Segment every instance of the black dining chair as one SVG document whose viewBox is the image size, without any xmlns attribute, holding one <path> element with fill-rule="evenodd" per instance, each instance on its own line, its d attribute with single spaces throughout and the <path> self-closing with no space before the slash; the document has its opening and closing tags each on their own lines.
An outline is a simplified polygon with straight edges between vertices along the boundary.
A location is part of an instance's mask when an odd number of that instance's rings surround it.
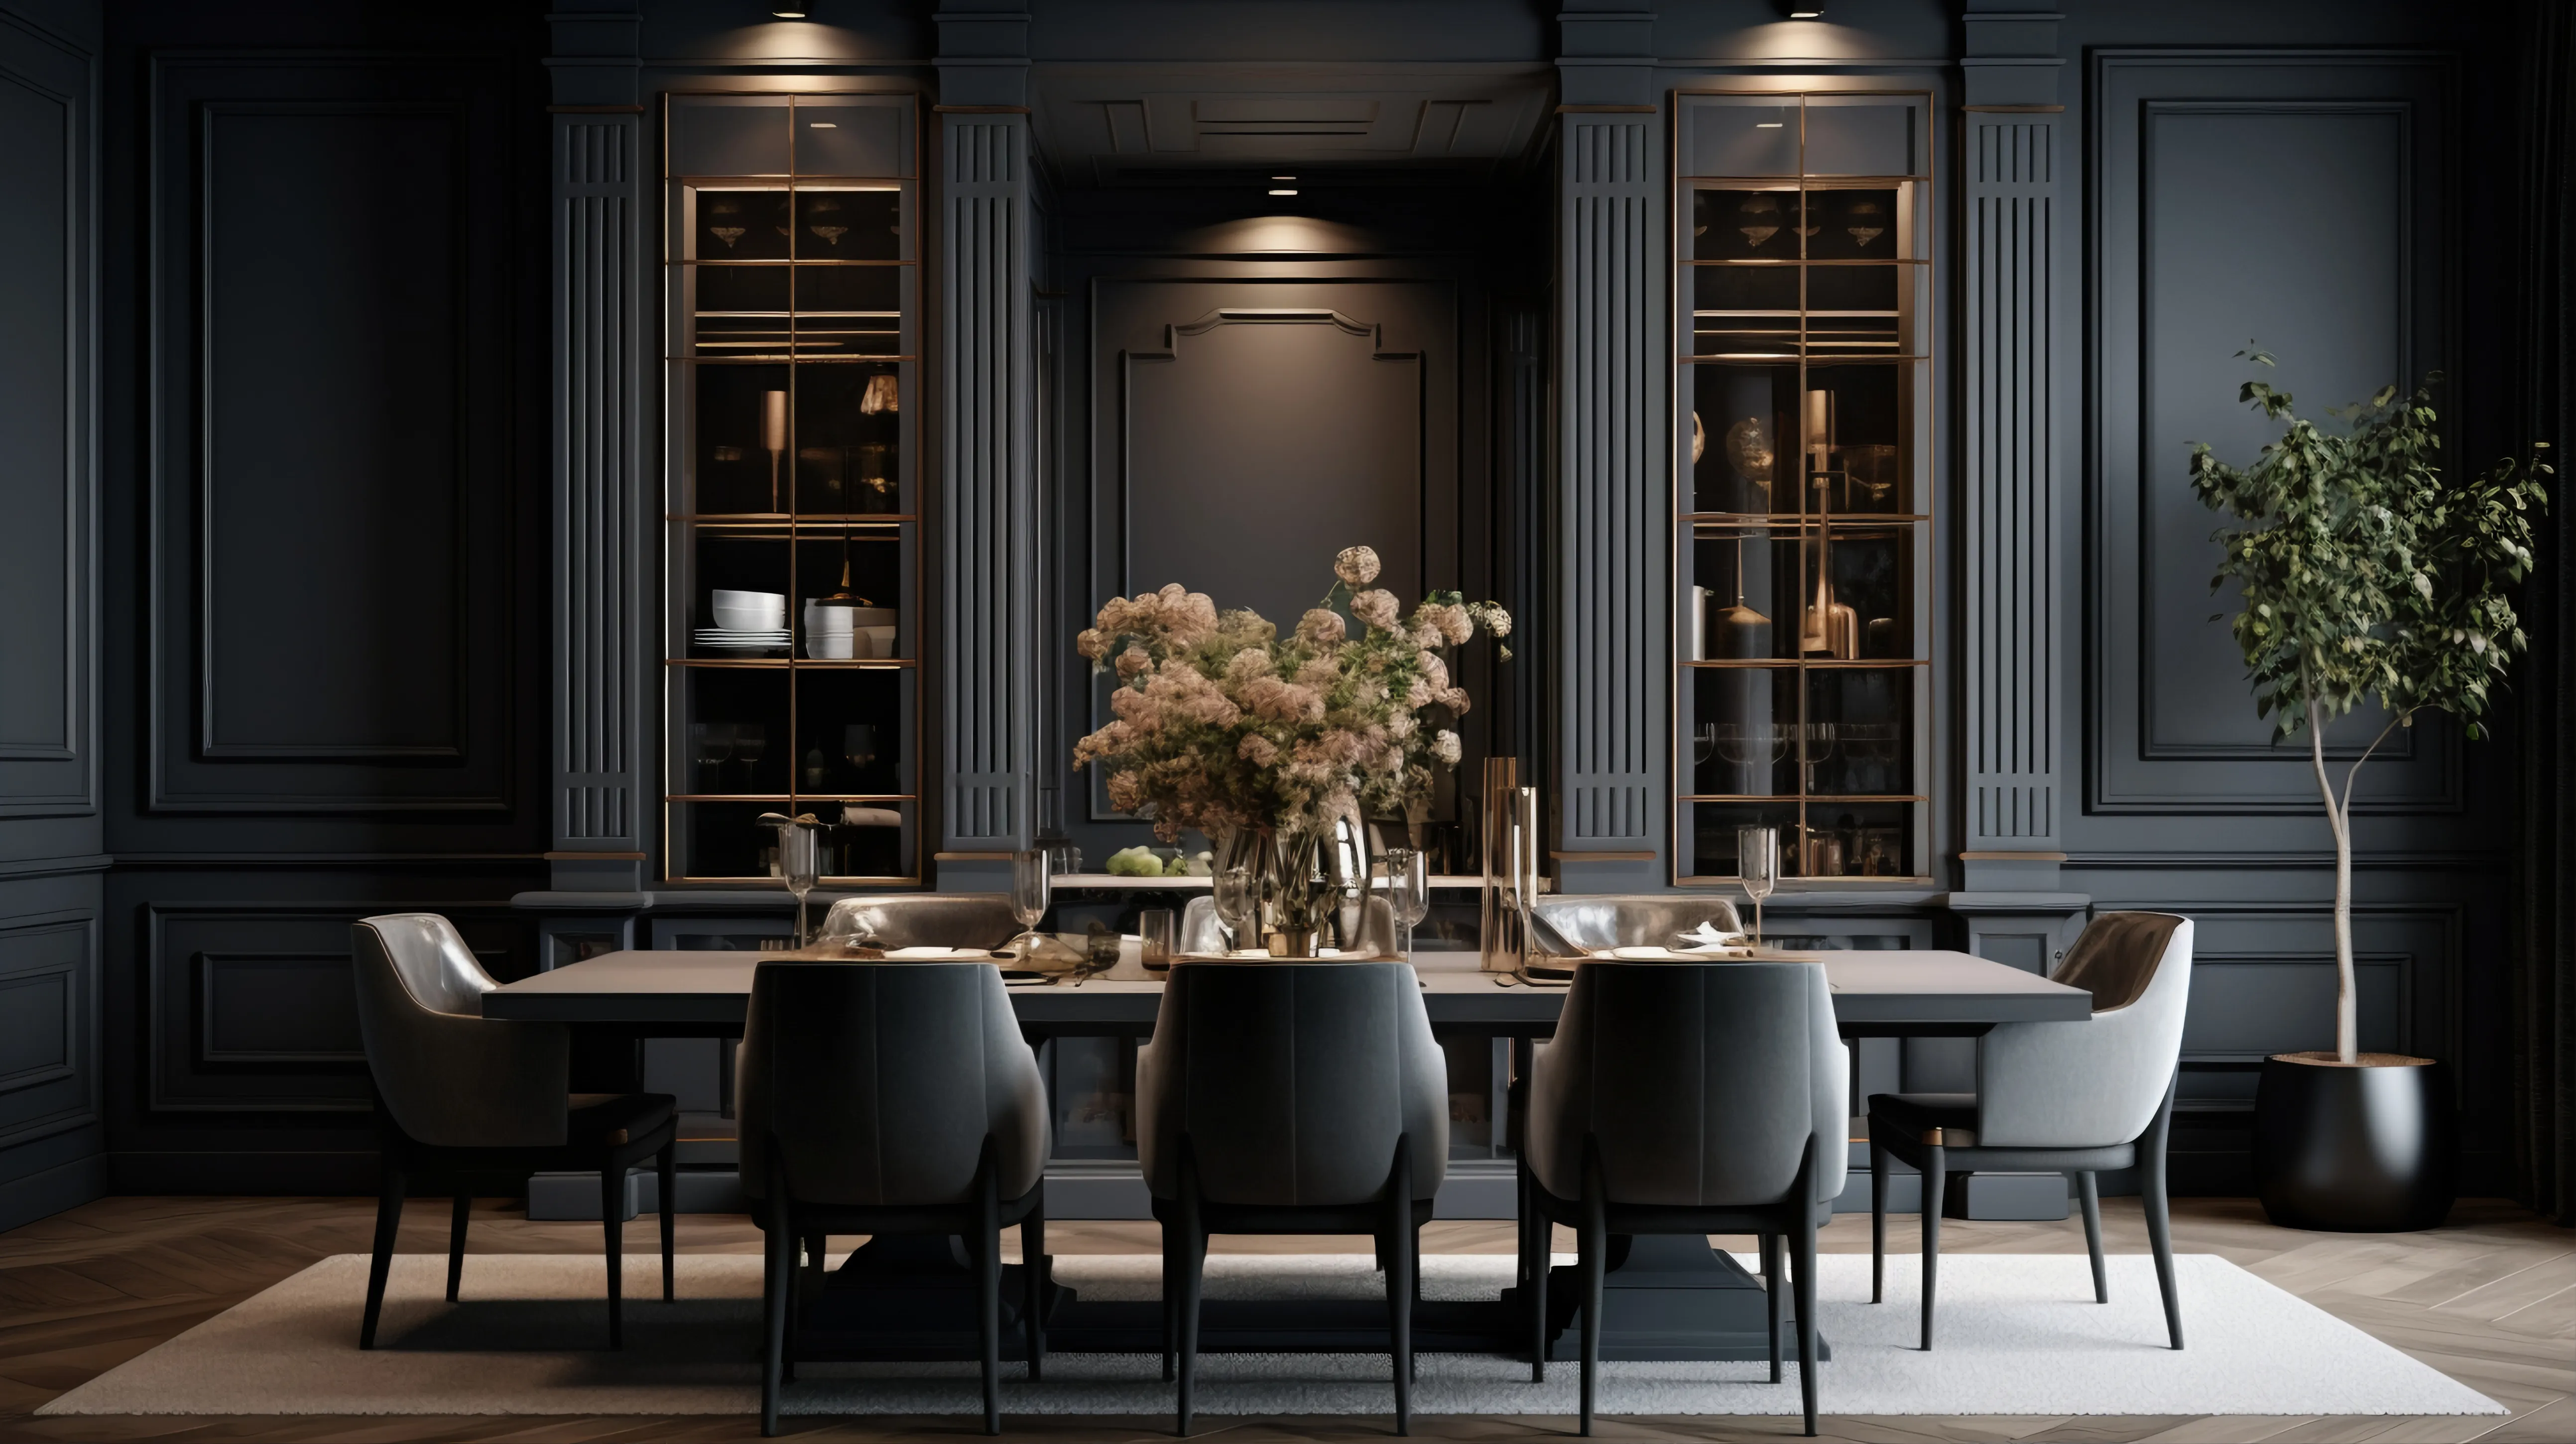
<svg viewBox="0 0 2576 1444">
<path fill-rule="evenodd" d="M 1050 1141 L 1050 1115 L 1035 1055 L 1021 1035 L 997 968 L 981 962 L 852 963 L 770 959 L 758 963 L 736 1070 L 741 1179 L 753 1218 L 765 1231 L 762 1429 L 776 1434 L 781 1392 L 807 1281 L 795 1264 L 801 1241 L 831 1232 L 957 1236 L 975 1268 L 986 1433 L 1000 1432 L 999 1372 L 1003 1293 L 999 1230 L 1019 1226 L 1023 1259 L 1018 1314 L 1032 1380 L 1042 1373 L 1048 1262 L 1044 1253 L 1042 1175 Z"/>
<path fill-rule="evenodd" d="M 2173 1269 L 2166 1183 L 2167 1142 L 2189 986 L 2194 927 L 2189 919 L 2162 913 L 2106 912 L 2089 922 L 2053 979 L 2091 992 L 2094 1012 L 2088 1021 L 2000 1023 L 1978 1040 L 1977 1092 L 1873 1094 L 1867 1103 L 1872 1166 L 1873 1303 L 1882 1300 L 1890 1158 L 1917 1168 L 1922 1177 L 1921 1348 L 1932 1349 L 1941 1216 L 1949 1174 L 1983 1170 L 2068 1173 L 2077 1180 L 2097 1302 L 2109 1301 L 2099 1211 L 2097 1172 L 2135 1166 L 2172 1349 L 2184 1347 L 2179 1300 Z"/>
<path fill-rule="evenodd" d="M 479 997 L 496 986 L 446 917 L 420 912 L 369 917 L 353 926 L 354 977 L 363 1044 L 378 1100 L 381 1188 L 359 1347 L 373 1349 L 405 1197 L 424 1176 L 444 1179 L 454 1191 L 446 1298 L 458 1300 L 474 1180 L 501 1174 L 523 1181 L 535 1171 L 597 1172 L 601 1180 L 609 1348 L 622 1347 L 622 1239 L 627 1171 L 650 1158 L 658 1172 L 664 1299 L 674 1297 L 674 1205 L 676 1102 L 669 1094 L 569 1094 L 569 1037 L 562 1025 L 481 1018 Z"/>
<path fill-rule="evenodd" d="M 1523 1124 L 1526 1209 L 1521 1226 L 1534 1377 L 1543 1376 L 1547 1337 L 1548 1235 L 1555 1222 L 1577 1231 L 1581 1288 L 1580 1432 L 1593 1432 L 1607 1253 L 1612 1235 L 1746 1233 L 1761 1235 L 1770 1302 L 1772 1378 L 1780 1379 L 1782 1243 L 1791 1257 L 1805 1433 L 1816 1433 L 1816 1230 L 1827 1221 L 1847 1176 L 1848 1052 L 1839 1037 L 1823 968 L 1806 963 L 1589 962 L 1577 967 L 1552 1041 L 1535 1055 Z"/>
<path fill-rule="evenodd" d="M 1163 1225 L 1165 1375 L 1177 1374 L 1177 1431 L 1186 1436 L 1192 1426 L 1204 1259 L 1211 1234 L 1362 1233 L 1373 1236 L 1385 1274 L 1398 1433 L 1409 1433 L 1413 1363 L 1411 1309 L 1418 1286 L 1419 1233 L 1445 1175 L 1449 1126 L 1445 1057 L 1432 1035 L 1415 973 L 1404 963 L 1177 963 L 1171 970 L 1151 1041 L 1137 1052 L 1136 1136 L 1154 1215 Z"/>
</svg>

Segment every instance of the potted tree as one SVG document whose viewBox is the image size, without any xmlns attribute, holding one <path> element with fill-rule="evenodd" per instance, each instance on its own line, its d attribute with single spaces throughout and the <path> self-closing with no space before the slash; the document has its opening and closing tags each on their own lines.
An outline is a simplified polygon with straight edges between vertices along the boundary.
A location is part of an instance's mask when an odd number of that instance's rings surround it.
<svg viewBox="0 0 2576 1444">
<path fill-rule="evenodd" d="M 2349 427 L 2328 432 L 2295 414 L 2291 395 L 2254 379 L 2239 396 L 2284 430 L 2248 468 L 2234 468 L 2194 443 L 2190 479 L 2202 502 L 2242 523 L 2215 533 L 2224 554 L 2212 589 L 2234 580 L 2245 605 L 2232 623 L 2262 715 L 2274 716 L 2282 739 L 2303 732 L 2336 852 L 2333 924 L 2338 980 L 2335 1051 L 2277 1054 L 2263 1062 L 2256 1099 L 2254 1168 L 2266 1214 L 2284 1226 L 2350 1231 L 2399 1231 L 2438 1224 L 2453 1199 L 2453 1111 L 2446 1072 L 2432 1059 L 2359 1051 L 2351 914 L 2353 783 L 2376 747 L 2429 709 L 2453 713 L 2473 740 L 2492 685 L 2527 642 L 2508 593 L 2532 563 L 2532 511 L 2545 504 L 2543 442 L 2529 460 L 2507 460 L 2463 484 L 2444 480 L 2435 412 L 2425 388 L 2401 400 L 2394 385 L 2358 405 L 2333 410 Z M 2338 780 L 2329 773 L 2325 732 L 2367 698 L 2389 719 Z M 2274 358 L 2252 349 L 2238 354 L 2268 368 Z"/>
</svg>

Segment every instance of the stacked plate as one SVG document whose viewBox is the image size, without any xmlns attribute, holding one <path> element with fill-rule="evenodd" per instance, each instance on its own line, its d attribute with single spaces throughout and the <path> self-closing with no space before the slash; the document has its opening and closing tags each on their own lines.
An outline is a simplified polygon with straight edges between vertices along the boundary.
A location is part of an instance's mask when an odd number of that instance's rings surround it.
<svg viewBox="0 0 2576 1444">
<path fill-rule="evenodd" d="M 792 635 L 786 623 L 785 594 L 716 589 L 711 597 L 715 626 L 696 629 L 691 636 L 696 645 L 707 650 L 734 652 L 771 652 L 789 647 Z"/>
</svg>

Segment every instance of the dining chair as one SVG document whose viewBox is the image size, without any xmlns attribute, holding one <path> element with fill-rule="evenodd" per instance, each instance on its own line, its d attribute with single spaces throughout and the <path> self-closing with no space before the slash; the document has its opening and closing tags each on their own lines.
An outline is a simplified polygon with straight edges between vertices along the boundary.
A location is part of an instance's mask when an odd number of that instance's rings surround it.
<svg viewBox="0 0 2576 1444">
<path fill-rule="evenodd" d="M 2172 1349 L 2184 1347 L 2172 1257 L 2167 1193 L 2167 1144 L 2188 995 L 2194 929 L 2190 919 L 2163 913 L 2110 912 L 2097 915 L 2080 934 L 2053 980 L 2091 992 L 2093 1014 L 2086 1021 L 1999 1023 L 1979 1040 L 1975 1093 L 1876 1093 L 1867 1100 L 1872 1169 L 1873 1302 L 1882 1301 L 1890 1157 L 1916 1168 L 1922 1177 L 1921 1349 L 1933 1347 L 1940 1224 L 1949 1174 L 1983 1170 L 2067 1173 L 2077 1181 L 2097 1303 L 2108 1303 L 2097 1174 L 2135 1166 Z"/>
<path fill-rule="evenodd" d="M 1548 1336 L 1548 1239 L 1555 1222 L 1576 1229 L 1580 1286 L 1580 1432 L 1594 1429 L 1606 1258 L 1612 1235 L 1753 1233 L 1761 1236 L 1769 1304 L 1772 1378 L 1781 1379 L 1782 1245 L 1791 1256 L 1805 1433 L 1816 1433 L 1816 1231 L 1828 1218 L 1847 1176 L 1848 1051 L 1839 1037 L 1823 968 L 1807 963 L 1592 962 L 1577 967 L 1552 1041 L 1537 1053 L 1531 1072 L 1521 1162 L 1530 1204 L 1520 1222 L 1535 1381 L 1543 1378 Z"/>
<path fill-rule="evenodd" d="M 808 1281 L 796 1264 L 801 1241 L 828 1233 L 955 1236 L 963 1242 L 974 1266 L 986 1433 L 1000 1431 L 999 1370 L 1005 1284 L 998 1233 L 1016 1223 L 1023 1241 L 1017 1314 L 1032 1380 L 1042 1373 L 1049 1268 L 1044 1250 L 1042 1176 L 1050 1142 L 1050 1115 L 1036 1057 L 1019 1030 L 998 969 L 985 962 L 854 963 L 769 959 L 757 963 L 737 1068 L 740 1175 L 751 1214 L 765 1232 L 762 1429 L 776 1434 L 781 1392 Z"/>
<path fill-rule="evenodd" d="M 1165 1377 L 1177 1373 L 1176 1430 L 1186 1437 L 1192 1425 L 1205 1253 L 1211 1234 L 1364 1233 L 1373 1236 L 1385 1279 L 1398 1433 L 1409 1433 L 1413 1374 L 1412 1307 L 1418 1288 L 1419 1233 L 1445 1175 L 1449 1125 L 1445 1057 L 1432 1034 L 1413 968 L 1397 962 L 1181 962 L 1172 967 L 1151 1040 L 1137 1052 L 1136 1093 L 1137 1144 L 1154 1215 L 1163 1225 Z"/>
<path fill-rule="evenodd" d="M 424 1177 L 444 1178 L 454 1190 L 446 1297 L 458 1301 L 474 1181 L 497 1174 L 524 1178 L 536 1171 L 596 1172 L 601 1179 L 609 1348 L 622 1348 L 622 1240 L 627 1170 L 650 1158 L 658 1169 L 664 1300 L 674 1298 L 674 1208 L 676 1101 L 668 1094 L 570 1094 L 568 1032 L 562 1025 L 484 1019 L 479 997 L 497 986 L 446 917 L 429 913 L 372 916 L 353 925 L 354 979 L 362 1041 L 378 1101 L 381 1188 L 359 1347 L 373 1349 L 401 1215 L 410 1185 Z"/>
</svg>

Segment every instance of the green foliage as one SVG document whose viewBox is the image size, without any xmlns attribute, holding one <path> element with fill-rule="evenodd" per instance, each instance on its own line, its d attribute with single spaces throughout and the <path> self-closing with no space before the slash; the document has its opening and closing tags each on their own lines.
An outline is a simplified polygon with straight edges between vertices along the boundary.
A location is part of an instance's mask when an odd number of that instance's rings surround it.
<svg viewBox="0 0 2576 1444">
<path fill-rule="evenodd" d="M 2527 642 L 2509 593 L 2532 565 L 2532 513 L 2546 504 L 2544 442 L 2528 460 L 2508 459 L 2465 483 L 2445 483 L 2435 410 L 2425 387 L 2400 400 L 2393 385 L 2365 402 L 2329 412 L 2350 422 L 2348 434 L 2324 431 L 2295 413 L 2291 395 L 2258 380 L 2245 382 L 2239 398 L 2285 428 L 2252 465 L 2241 469 L 2218 460 L 2206 444 L 2193 443 L 2190 482 L 2204 504 L 2247 524 L 2214 533 L 2224 552 L 2212 590 L 2234 581 L 2245 606 L 2231 624 L 2256 692 L 2258 715 L 2272 715 L 2285 738 L 2306 723 L 2312 702 L 2321 725 L 2372 697 L 2402 725 L 2426 708 L 2454 712 L 2475 738 L 2492 683 Z M 2238 354 L 2268 368 L 2274 358 L 2251 349 Z"/>
</svg>

